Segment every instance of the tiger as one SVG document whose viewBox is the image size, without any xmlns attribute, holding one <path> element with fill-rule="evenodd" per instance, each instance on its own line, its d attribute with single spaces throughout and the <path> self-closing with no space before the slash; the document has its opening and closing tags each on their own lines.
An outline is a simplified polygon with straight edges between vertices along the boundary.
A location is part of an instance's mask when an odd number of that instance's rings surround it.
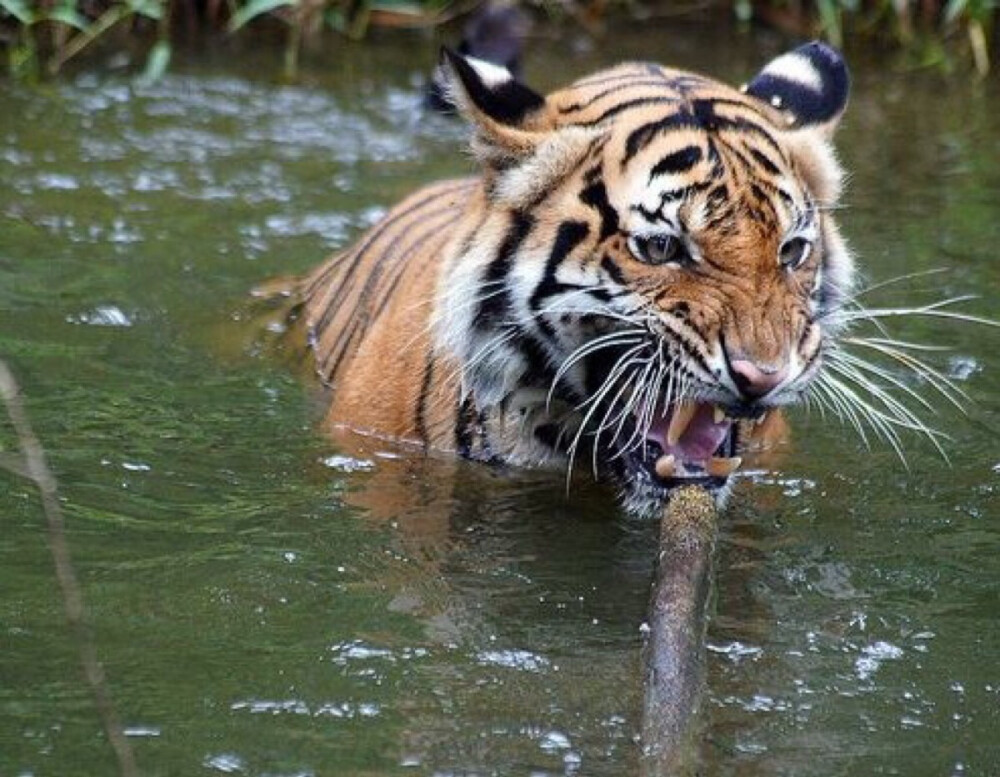
<svg viewBox="0 0 1000 777">
<path fill-rule="evenodd" d="M 742 464 L 741 452 L 759 424 L 804 398 L 840 333 L 834 311 L 852 294 L 855 262 L 834 218 L 844 175 L 832 142 L 848 101 L 850 77 L 841 53 L 821 42 L 809 42 L 773 59 L 738 89 L 700 74 L 644 62 L 620 63 L 543 96 L 501 66 L 443 49 L 439 65 L 449 97 L 469 126 L 476 176 L 430 184 L 398 203 L 356 242 L 297 280 L 290 292 L 316 373 L 331 392 L 325 423 L 411 444 L 421 450 L 513 467 L 586 468 L 615 485 L 626 514 L 655 516 L 680 486 L 698 484 L 723 503 Z"/>
</svg>

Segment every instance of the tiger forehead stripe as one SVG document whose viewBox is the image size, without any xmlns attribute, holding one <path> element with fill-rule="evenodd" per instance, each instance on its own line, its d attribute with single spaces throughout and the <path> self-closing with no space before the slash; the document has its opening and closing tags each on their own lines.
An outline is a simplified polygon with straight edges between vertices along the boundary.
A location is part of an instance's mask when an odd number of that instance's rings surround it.
<svg viewBox="0 0 1000 777">
<path fill-rule="evenodd" d="M 716 101 L 705 99 L 692 101 L 691 108 L 684 107 L 659 119 L 647 123 L 633 130 L 626 139 L 626 151 L 621 163 L 624 167 L 641 151 L 649 145 L 659 135 L 685 129 L 715 132 L 727 130 L 752 134 L 761 139 L 780 157 L 784 156 L 781 147 L 770 132 L 761 124 L 742 115 L 733 116 L 720 114 L 713 109 Z M 729 103 L 730 105 L 742 107 L 740 103 Z M 748 113 L 757 113 L 748 109 Z"/>
<path fill-rule="evenodd" d="M 629 63 L 621 65 L 610 72 L 593 76 L 576 81 L 573 85 L 574 88 L 589 88 L 627 79 L 633 79 L 639 77 L 656 77 L 666 82 L 668 80 L 661 65 L 650 63 Z"/>
<path fill-rule="evenodd" d="M 692 145 L 680 149 L 669 154 L 656 163 L 651 170 L 649 176 L 650 180 L 660 175 L 667 174 L 679 174 L 687 171 L 699 162 L 703 156 L 702 148 Z"/>
<path fill-rule="evenodd" d="M 629 89 L 648 87 L 663 87 L 665 82 L 663 79 L 653 80 L 640 78 L 636 79 L 629 78 L 619 83 L 601 90 L 595 94 L 582 99 L 576 102 L 558 108 L 559 113 L 565 115 L 583 110 L 592 106 L 603 99 Z"/>
<path fill-rule="evenodd" d="M 626 111 L 651 105 L 664 104 L 676 104 L 680 100 L 675 97 L 658 95 L 637 98 L 613 105 L 594 118 L 579 122 L 573 122 L 570 126 L 587 127 L 596 126 L 610 118 Z"/>
</svg>

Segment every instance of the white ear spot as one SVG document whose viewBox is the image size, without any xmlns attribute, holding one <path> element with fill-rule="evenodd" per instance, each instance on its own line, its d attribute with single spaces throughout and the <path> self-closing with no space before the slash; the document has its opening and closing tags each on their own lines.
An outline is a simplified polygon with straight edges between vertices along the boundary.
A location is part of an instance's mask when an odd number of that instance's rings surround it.
<svg viewBox="0 0 1000 777">
<path fill-rule="evenodd" d="M 781 108 L 783 104 L 783 101 L 780 95 L 773 95 L 770 99 L 771 105 L 776 108 Z"/>
<path fill-rule="evenodd" d="M 514 80 L 513 76 L 510 71 L 503 67 L 487 61 L 466 55 L 465 60 L 476 72 L 484 85 L 490 88 L 494 88 L 503 84 Z"/>
<path fill-rule="evenodd" d="M 808 57 L 795 52 L 791 52 L 780 56 L 768 64 L 761 73 L 771 76 L 792 81 L 803 85 L 817 92 L 823 92 L 823 80 L 822 76 Z"/>
</svg>

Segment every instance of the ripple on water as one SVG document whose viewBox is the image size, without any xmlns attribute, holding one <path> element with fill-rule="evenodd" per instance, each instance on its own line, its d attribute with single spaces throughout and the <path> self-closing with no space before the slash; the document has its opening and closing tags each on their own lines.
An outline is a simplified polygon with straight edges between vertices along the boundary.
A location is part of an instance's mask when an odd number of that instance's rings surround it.
<svg viewBox="0 0 1000 777">
<path fill-rule="evenodd" d="M 244 711 L 256 715 L 293 715 L 317 718 L 330 718 L 348 720 L 378 717 L 381 713 L 381 705 L 371 702 L 323 702 L 312 705 L 302 700 L 296 699 L 276 700 L 254 699 L 234 702 L 229 706 L 232 711 Z"/>
<path fill-rule="evenodd" d="M 231 774 L 245 771 L 246 767 L 246 763 L 244 759 L 235 753 L 222 753 L 206 756 L 203 761 L 203 765 L 207 768 L 215 771 L 227 774 Z"/>
<path fill-rule="evenodd" d="M 498 666 L 515 670 L 535 673 L 545 671 L 551 666 L 551 662 L 542 656 L 527 650 L 507 649 L 509 650 L 499 650 L 481 651 L 476 654 L 477 661 L 484 666 Z"/>
<path fill-rule="evenodd" d="M 903 649 L 886 641 L 878 641 L 872 644 L 867 645 L 861 649 L 861 655 L 854 661 L 855 672 L 858 679 L 864 682 L 871 680 L 884 662 L 891 660 L 897 660 L 903 657 Z"/>
<path fill-rule="evenodd" d="M 79 314 L 72 314 L 66 317 L 67 323 L 104 327 L 119 327 L 125 328 L 133 326 L 133 318 L 128 315 L 117 306 L 113 305 L 102 305 Z"/>
</svg>

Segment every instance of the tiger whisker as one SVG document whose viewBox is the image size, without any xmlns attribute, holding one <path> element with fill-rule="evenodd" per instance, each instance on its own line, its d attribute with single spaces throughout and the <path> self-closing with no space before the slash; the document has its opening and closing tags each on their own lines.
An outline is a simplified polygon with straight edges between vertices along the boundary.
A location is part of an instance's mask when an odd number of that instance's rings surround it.
<svg viewBox="0 0 1000 777">
<path fill-rule="evenodd" d="M 959 295 L 922 306 L 891 308 L 861 308 L 856 311 L 840 311 L 839 314 L 844 321 L 851 321 L 865 319 L 869 320 L 909 316 L 918 317 L 923 316 L 941 318 L 996 327 L 1000 327 L 1000 322 L 982 317 L 951 310 L 943 309 L 959 304 L 977 299 L 977 295 Z"/>
<path fill-rule="evenodd" d="M 642 343 L 642 338 L 637 336 L 637 332 L 625 331 L 613 332 L 588 341 L 578 347 L 567 356 L 557 370 L 551 382 L 546 401 L 546 406 L 550 404 L 559 382 L 566 373 L 579 361 L 596 352 L 612 346 L 622 346 Z"/>
<path fill-rule="evenodd" d="M 442 381 L 442 385 L 446 387 L 454 384 L 456 380 L 462 379 L 462 394 L 467 394 L 467 388 L 464 384 L 465 377 L 470 374 L 484 361 L 518 336 L 518 330 L 512 328 L 500 331 L 504 334 L 490 338 L 487 343 L 474 353 L 470 359 L 460 364 Z"/>
<path fill-rule="evenodd" d="M 859 289 L 849 296 L 848 300 L 855 301 L 859 298 L 874 291 L 911 280 L 949 272 L 951 268 L 939 267 L 895 276 L 869 285 Z"/>
<path fill-rule="evenodd" d="M 919 432 L 929 439 L 944 459 L 948 461 L 947 455 L 940 443 L 940 439 L 948 439 L 947 435 L 937 430 L 930 428 L 904 406 L 894 407 L 888 404 L 887 408 L 901 415 L 893 415 L 880 410 L 864 400 L 856 391 L 837 379 L 828 374 L 823 376 L 825 385 L 834 388 L 837 393 L 861 413 L 876 431 L 882 432 L 881 436 L 891 444 L 904 465 L 908 468 L 908 463 L 901 449 L 900 440 L 894 428 L 903 428 Z"/>
<path fill-rule="evenodd" d="M 941 395 L 964 414 L 965 410 L 962 401 L 971 401 L 967 393 L 949 378 L 922 360 L 904 351 L 876 342 L 862 338 L 845 338 L 845 342 L 874 350 L 902 364 L 928 382 Z"/>
<path fill-rule="evenodd" d="M 864 337 L 856 336 L 849 338 L 844 338 L 844 342 L 853 342 L 864 341 L 868 343 L 875 343 L 891 347 L 895 347 L 907 350 L 913 350 L 927 352 L 944 352 L 954 350 L 948 346 L 938 346 L 901 340 L 894 338 Z"/>
<path fill-rule="evenodd" d="M 611 402 L 603 403 L 604 413 L 601 420 L 593 434 L 592 453 L 592 468 L 596 477 L 598 470 L 598 460 L 597 460 L 600 444 L 600 436 L 613 409 L 618 396 Z M 623 389 L 631 388 L 634 395 L 637 386 L 641 383 L 642 379 L 641 375 L 637 378 L 630 381 L 621 381 Z M 620 388 L 618 397 L 622 393 Z M 648 369 L 648 361 L 645 368 Z M 626 402 L 627 407 L 630 402 Z"/>
<path fill-rule="evenodd" d="M 642 407 L 641 399 L 645 395 L 648 377 L 656 365 L 655 357 L 645 360 L 645 366 L 632 387 L 632 391 L 623 408 L 623 412 L 633 415 L 636 407 Z M 602 428 L 599 428 L 595 437 L 594 449 L 595 465 L 600 432 Z M 605 414 L 605 421 L 614 409 L 613 403 L 607 406 Z M 623 447 L 623 449 L 629 446 L 635 434 L 635 429 L 633 435 Z M 641 428 L 637 422 L 636 429 Z"/>
<path fill-rule="evenodd" d="M 900 425 L 918 430 L 930 438 L 935 439 L 931 429 L 908 408 L 898 400 L 882 388 L 866 381 L 863 373 L 856 369 L 843 364 L 831 363 L 830 368 L 867 392 L 880 401 L 892 417 L 900 421 Z"/>
<path fill-rule="evenodd" d="M 622 416 L 628 413 L 629 405 L 627 401 L 623 402 L 622 397 L 631 387 L 634 392 L 635 386 L 630 386 L 627 382 L 622 382 L 616 394 L 607 405 L 607 410 L 600 424 L 595 432 L 595 439 L 599 439 L 604 430 L 616 422 Z M 609 420 L 609 416 L 616 407 L 619 414 Z M 611 442 L 612 445 L 618 437 L 614 437 Z"/>
<path fill-rule="evenodd" d="M 598 389 L 585 403 L 590 405 L 568 449 L 569 459 L 567 477 L 567 488 L 568 486 L 579 444 L 590 420 L 601 405 L 601 401 L 613 387 L 618 379 L 632 366 L 632 356 L 645 347 L 645 343 L 640 343 L 620 355 Z M 582 409 L 581 405 L 576 409 Z"/>
<path fill-rule="evenodd" d="M 884 439 L 891 445 L 904 466 L 908 468 L 908 463 L 902 450 L 900 438 L 884 413 L 863 400 L 855 391 L 827 373 L 824 377 L 824 383 L 830 392 L 831 396 L 836 398 L 850 415 L 856 428 L 860 427 L 862 418 L 878 436 Z M 863 438 L 869 448 L 866 436 L 862 433 Z"/>
<path fill-rule="evenodd" d="M 472 298 L 455 306 L 452 310 L 460 310 L 480 304 L 505 292 L 506 287 L 503 281 L 484 282 L 484 287 L 501 286 L 488 294 L 477 294 Z M 437 323 L 435 316 L 429 316 L 426 324 L 422 327 L 401 347 L 400 351 L 404 352 L 410 349 L 421 338 L 433 330 Z M 432 294 L 427 298 L 421 300 L 410 307 L 411 310 L 435 303 L 436 296 Z"/>
<path fill-rule="evenodd" d="M 831 386 L 827 385 L 826 376 L 821 374 L 815 382 L 809 388 L 818 396 L 825 397 L 826 404 L 838 418 L 849 423 L 854 427 L 866 448 L 870 451 L 871 445 L 865 430 L 852 406 L 843 399 Z"/>
<path fill-rule="evenodd" d="M 648 435 L 657 407 L 663 372 L 666 368 L 662 359 L 662 351 L 657 348 L 656 359 L 658 366 L 656 377 L 645 386 L 639 394 L 637 403 L 640 408 L 640 413 L 636 418 L 636 422 L 631 436 L 621 447 L 615 458 L 627 452 L 634 452 L 638 447 L 647 445 Z"/>
<path fill-rule="evenodd" d="M 918 393 L 894 376 L 888 370 L 845 351 L 836 351 L 827 354 L 829 366 L 835 366 L 838 361 L 845 361 L 857 369 L 870 373 L 887 381 L 904 392 L 931 412 L 936 412 L 934 406 Z"/>
<path fill-rule="evenodd" d="M 670 393 L 673 382 L 673 371 L 671 366 L 663 361 L 662 352 L 658 350 L 657 359 L 660 364 L 650 396 L 645 407 L 653 404 L 660 395 L 660 391 L 664 377 L 669 374 L 670 378 L 664 402 L 667 406 L 671 401 Z M 629 408 L 623 408 L 611 423 L 618 425 L 611 441 L 611 446 L 617 442 L 623 430 L 625 422 L 629 416 Z M 655 404 L 644 427 L 647 434 L 652 422 L 651 417 L 655 410 Z"/>
</svg>

